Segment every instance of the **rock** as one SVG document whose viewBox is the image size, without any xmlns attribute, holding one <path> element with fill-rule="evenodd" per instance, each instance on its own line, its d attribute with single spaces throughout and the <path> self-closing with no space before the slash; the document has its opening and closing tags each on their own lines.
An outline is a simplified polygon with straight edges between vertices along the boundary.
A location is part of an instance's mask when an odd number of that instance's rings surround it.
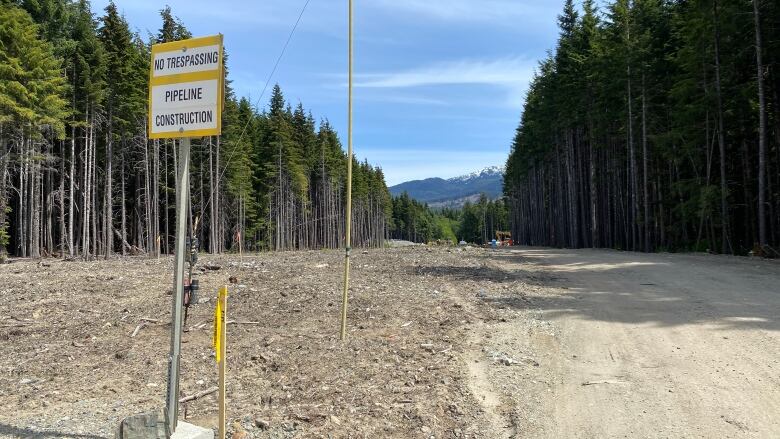
<svg viewBox="0 0 780 439">
<path fill-rule="evenodd" d="M 254 422 L 256 427 L 261 429 L 262 430 L 266 430 L 270 428 L 270 422 L 266 420 L 259 418 L 255 418 Z"/>
<path fill-rule="evenodd" d="M 238 421 L 233 422 L 233 428 L 234 432 L 231 437 L 231 439 L 248 439 L 249 436 L 247 432 L 246 432 Z"/>
<path fill-rule="evenodd" d="M 115 437 L 118 439 L 162 439 L 166 438 L 166 430 L 165 413 L 161 410 L 153 413 L 131 416 L 122 420 L 118 427 Z M 177 429 L 177 434 L 181 428 L 181 424 Z M 213 431 L 211 437 L 213 439 Z"/>
<path fill-rule="evenodd" d="M 337 425 L 341 425 L 341 420 L 340 422 L 339 418 L 334 415 L 332 415 L 330 416 L 330 420 L 333 424 Z"/>
<path fill-rule="evenodd" d="M 503 365 L 508 366 L 519 364 L 520 362 L 511 357 L 507 354 L 502 352 L 489 352 L 489 354 L 492 358 L 493 362 Z"/>
<path fill-rule="evenodd" d="M 35 381 L 32 379 L 28 378 L 24 378 L 19 381 L 19 384 L 23 385 L 32 383 Z"/>
<path fill-rule="evenodd" d="M 427 434 L 431 433 L 431 429 L 427 426 L 422 426 L 421 429 L 422 432 L 426 434 Z"/>
<path fill-rule="evenodd" d="M 209 428 L 205 428 L 190 424 L 186 422 L 180 421 L 177 424 L 176 430 L 170 437 L 170 439 L 215 439 L 214 431 Z"/>
</svg>

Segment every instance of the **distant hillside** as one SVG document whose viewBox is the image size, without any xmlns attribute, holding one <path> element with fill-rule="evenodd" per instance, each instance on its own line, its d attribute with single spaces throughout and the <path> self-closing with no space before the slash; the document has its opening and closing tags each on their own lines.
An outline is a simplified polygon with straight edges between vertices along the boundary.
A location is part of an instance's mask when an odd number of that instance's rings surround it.
<svg viewBox="0 0 780 439">
<path fill-rule="evenodd" d="M 485 193 L 489 198 L 493 199 L 501 197 L 503 189 L 503 168 L 494 166 L 469 174 L 448 179 L 436 178 L 431 178 L 406 182 L 388 188 L 392 195 L 396 196 L 406 192 L 413 198 L 419 201 L 428 203 L 433 207 L 459 207 L 467 200 L 477 200 L 480 193 Z"/>
</svg>

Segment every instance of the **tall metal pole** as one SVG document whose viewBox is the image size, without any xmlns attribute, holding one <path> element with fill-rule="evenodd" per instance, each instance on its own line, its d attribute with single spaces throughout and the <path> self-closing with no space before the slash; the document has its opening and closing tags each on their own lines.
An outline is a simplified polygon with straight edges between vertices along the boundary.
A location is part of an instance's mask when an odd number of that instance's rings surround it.
<svg viewBox="0 0 780 439">
<path fill-rule="evenodd" d="M 181 138 L 179 146 L 179 168 L 176 213 L 176 228 L 174 278 L 174 294 L 172 304 L 171 342 L 166 401 L 166 411 L 171 434 L 176 430 L 178 416 L 179 376 L 180 355 L 183 319 L 184 272 L 187 225 L 187 203 L 189 196 L 190 138 Z"/>
<path fill-rule="evenodd" d="M 352 149 L 353 101 L 353 0 L 349 0 L 348 15 L 349 13 L 349 32 L 348 90 L 348 147 L 346 217 L 345 256 L 344 281 L 342 302 L 341 317 L 340 340 L 346 339 L 346 327 L 349 281 L 350 260 L 351 246 L 351 229 L 352 187 Z"/>
</svg>

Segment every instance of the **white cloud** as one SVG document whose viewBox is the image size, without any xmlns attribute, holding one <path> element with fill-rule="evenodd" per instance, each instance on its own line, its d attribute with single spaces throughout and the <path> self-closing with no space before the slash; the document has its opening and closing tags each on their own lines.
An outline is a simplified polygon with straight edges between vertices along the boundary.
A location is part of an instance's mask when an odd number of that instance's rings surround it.
<svg viewBox="0 0 780 439">
<path fill-rule="evenodd" d="M 532 0 L 384 0 L 372 0 L 373 5 L 387 10 L 400 12 L 408 14 L 410 18 L 420 17 L 444 21 L 484 22 L 485 21 L 509 23 L 521 18 L 527 19 L 540 16 L 540 12 L 558 9 L 560 5 L 555 2 Z"/>
<path fill-rule="evenodd" d="M 270 29 L 289 29 L 296 20 L 306 0 L 284 1 L 280 0 L 266 1 L 244 0 L 234 0 L 218 3 L 211 0 L 167 0 L 163 4 L 157 0 L 118 0 L 117 5 L 121 13 L 149 16 L 156 24 L 159 20 L 159 11 L 167 5 L 171 7 L 173 15 L 181 19 L 188 28 L 194 24 L 206 24 L 220 28 L 224 33 L 238 29 L 262 31 Z M 311 0 L 299 29 L 303 27 L 318 28 L 318 17 L 327 16 L 332 7 L 327 7 Z M 100 14 L 109 0 L 93 0 L 93 10 Z M 131 22 L 131 27 L 136 23 Z"/>
<path fill-rule="evenodd" d="M 471 60 L 438 63 L 427 66 L 394 72 L 364 74 L 358 75 L 354 86 L 365 88 L 405 88 L 427 86 L 452 85 L 489 85 L 504 88 L 507 92 L 506 103 L 513 108 L 521 107 L 524 101 L 525 92 L 533 75 L 536 62 L 531 60 L 520 58 L 505 58 L 491 61 Z"/>
<path fill-rule="evenodd" d="M 425 96 L 405 95 L 401 95 L 394 93 L 381 92 L 381 93 L 362 95 L 358 96 L 359 101 L 364 102 L 377 102 L 393 104 L 410 105 L 419 105 L 438 106 L 445 105 L 448 103 L 442 99 L 438 99 Z"/>
<path fill-rule="evenodd" d="M 399 88 L 432 85 L 475 84 L 498 85 L 527 84 L 531 78 L 536 62 L 518 58 L 506 58 L 492 61 L 467 60 L 439 63 L 424 67 L 397 72 L 357 75 L 356 86 L 370 88 Z"/>
</svg>

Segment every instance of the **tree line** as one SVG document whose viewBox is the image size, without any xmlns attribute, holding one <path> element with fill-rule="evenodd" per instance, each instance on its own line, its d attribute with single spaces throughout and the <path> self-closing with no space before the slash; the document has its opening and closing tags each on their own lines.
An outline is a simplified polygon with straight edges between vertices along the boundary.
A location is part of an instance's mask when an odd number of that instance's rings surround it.
<svg viewBox="0 0 780 439">
<path fill-rule="evenodd" d="M 741 254 L 754 253 L 776 256 L 780 243 L 780 2 L 753 0 L 619 0 L 608 3 L 601 14 L 592 0 L 584 0 L 580 11 L 568 0 L 559 19 L 560 34 L 555 51 L 540 63 L 529 90 L 508 161 L 505 188 L 513 234 L 521 244 L 569 247 L 607 247 L 638 251 L 691 250 Z"/>
<path fill-rule="evenodd" d="M 495 238 L 495 232 L 508 230 L 509 226 L 507 206 L 503 200 L 490 200 L 485 194 L 481 194 L 478 201 L 474 203 L 468 201 L 460 208 L 451 208 L 435 209 L 410 197 L 405 191 L 400 195 L 392 198 L 392 221 L 390 225 L 390 238 L 395 239 L 406 240 L 418 243 L 438 242 L 454 244 L 462 240 L 470 243 L 485 244 Z"/>
<path fill-rule="evenodd" d="M 161 26 L 157 34 L 143 37 L 133 30 L 112 1 L 98 18 L 86 0 L 0 0 L 0 257 L 7 254 L 25 257 L 53 256 L 93 258 L 122 254 L 156 254 L 173 252 L 177 157 L 177 141 L 147 139 L 147 93 L 151 45 L 193 37 L 167 6 L 160 11 Z M 188 232 L 199 238 L 203 248 L 213 253 L 234 249 L 238 240 L 248 249 L 289 250 L 343 246 L 347 159 L 338 136 L 327 120 L 316 122 L 300 103 L 294 107 L 286 102 L 279 86 L 274 87 L 268 108 L 260 111 L 244 98 L 237 97 L 226 80 L 222 136 L 193 139 Z M 392 207 L 382 171 L 366 163 L 353 162 L 353 239 L 356 246 L 379 246 L 386 235 Z"/>
</svg>

